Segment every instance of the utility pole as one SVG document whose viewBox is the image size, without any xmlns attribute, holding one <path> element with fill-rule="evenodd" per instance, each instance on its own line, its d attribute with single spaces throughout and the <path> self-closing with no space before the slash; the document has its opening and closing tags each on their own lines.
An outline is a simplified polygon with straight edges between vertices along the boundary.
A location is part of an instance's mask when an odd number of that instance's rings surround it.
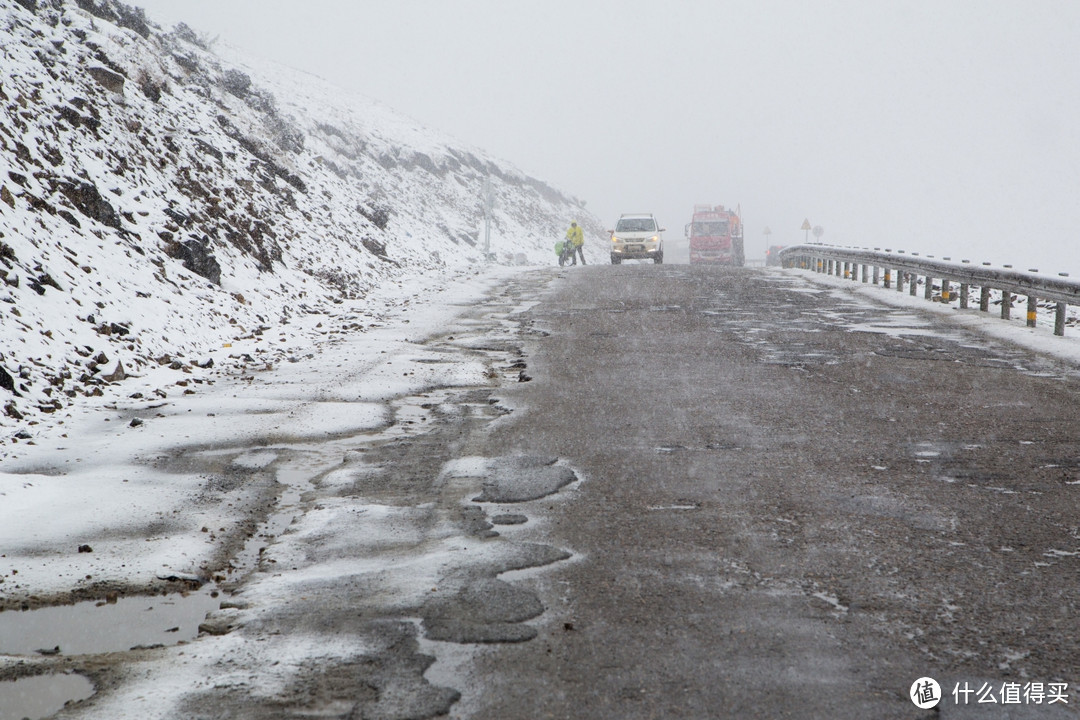
<svg viewBox="0 0 1080 720">
<path fill-rule="evenodd" d="M 490 261 L 490 248 L 491 218 L 494 201 L 494 194 L 490 176 L 484 180 L 483 193 L 484 209 L 485 231 L 484 256 L 486 261 Z"/>
</svg>

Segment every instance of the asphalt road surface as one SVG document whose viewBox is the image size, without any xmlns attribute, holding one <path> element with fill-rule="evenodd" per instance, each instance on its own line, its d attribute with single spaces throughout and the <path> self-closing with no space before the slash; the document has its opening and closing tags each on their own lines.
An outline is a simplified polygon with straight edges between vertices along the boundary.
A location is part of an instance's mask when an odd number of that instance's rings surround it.
<svg viewBox="0 0 1080 720">
<path fill-rule="evenodd" d="M 474 720 L 732 718 L 1075 718 L 1080 705 L 1077 600 L 1080 587 L 1080 372 L 952 324 L 939 314 L 880 306 L 856 284 L 827 285 L 796 271 L 628 263 L 542 270 L 517 276 L 438 333 L 410 340 L 401 362 L 436 379 L 419 394 L 387 398 L 388 426 L 346 437 L 223 439 L 223 448 L 181 448 L 170 464 L 240 486 L 273 477 L 292 489 L 268 525 L 255 506 L 249 525 L 267 538 L 246 569 L 213 586 L 222 601 L 191 644 L 46 657 L 10 668 L 8 675 L 74 671 L 94 681 L 95 698 L 61 712 L 64 718 L 134 717 L 147 701 L 147 717 L 390 720 L 448 717 Z M 919 709 L 908 693 L 915 689 L 934 692 L 937 708 Z M 236 464 L 250 451 L 270 457 L 267 467 Z M 312 636 L 338 649 L 300 655 Z M 160 709 L 153 700 L 162 686 L 175 692 Z"/>
<path fill-rule="evenodd" d="M 532 623 L 539 635 L 529 642 L 486 645 L 447 677 L 463 695 L 450 716 L 488 720 L 516 718 L 761 718 L 1074 717 L 1079 704 L 1080 472 L 1078 383 L 1075 369 L 954 327 L 936 316 L 889 308 L 781 271 L 630 264 L 570 269 L 535 298 L 540 303 L 517 318 L 525 329 L 528 378 L 500 396 L 525 408 L 473 442 L 482 453 L 559 456 L 582 480 L 524 507 L 532 537 L 573 553 L 571 560 L 503 579 L 536 593 L 547 611 Z M 927 675 L 939 682 L 942 701 L 935 710 L 918 709 L 908 695 L 914 681 Z"/>
</svg>

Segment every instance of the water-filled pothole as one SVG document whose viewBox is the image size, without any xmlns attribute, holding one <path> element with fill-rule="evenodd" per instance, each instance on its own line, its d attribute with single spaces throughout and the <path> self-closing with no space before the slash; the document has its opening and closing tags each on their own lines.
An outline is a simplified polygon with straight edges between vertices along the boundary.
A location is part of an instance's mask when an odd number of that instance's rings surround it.
<svg viewBox="0 0 1080 720">
<path fill-rule="evenodd" d="M 112 602 L 88 601 L 70 605 L 45 607 L 33 610 L 0 612 L 0 655 L 28 656 L 35 655 L 61 655 L 66 656 L 121 652 L 139 648 L 175 645 L 195 639 L 208 613 L 218 610 L 222 601 L 218 587 L 211 583 L 196 591 L 166 595 L 121 597 Z M 288 527 L 300 511 L 299 502 L 303 491 L 310 488 L 310 472 L 304 468 L 278 467 L 277 478 L 283 487 L 277 508 L 248 540 L 230 562 L 229 583 L 236 583 L 257 567 L 262 550 Z"/>
<path fill-rule="evenodd" d="M 23 678 L 18 680 L 0 682 L 0 720 L 22 720 L 26 718 L 36 719 L 49 717 L 60 711 L 68 702 L 75 702 L 88 699 L 94 694 L 94 685 L 83 676 L 75 674 L 55 674 Z"/>
<path fill-rule="evenodd" d="M 135 647 L 166 646 L 192 640 L 199 634 L 198 626 L 209 612 L 218 608 L 221 599 L 211 596 L 209 589 L 187 594 L 173 594 L 165 596 L 132 596 L 120 598 L 113 603 L 84 602 L 66 606 L 52 606 L 29 611 L 9 611 L 0 613 L 0 655 L 77 655 L 127 651 Z"/>
</svg>

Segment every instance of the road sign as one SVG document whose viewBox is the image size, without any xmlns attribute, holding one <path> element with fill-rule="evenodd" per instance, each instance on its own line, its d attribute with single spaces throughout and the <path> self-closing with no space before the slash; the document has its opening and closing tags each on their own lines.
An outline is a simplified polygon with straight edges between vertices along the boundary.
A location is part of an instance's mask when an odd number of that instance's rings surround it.
<svg viewBox="0 0 1080 720">
<path fill-rule="evenodd" d="M 801 229 L 805 231 L 809 231 L 811 228 L 811 226 L 808 220 L 809 219 L 804 219 L 804 221 L 800 229 Z"/>
</svg>

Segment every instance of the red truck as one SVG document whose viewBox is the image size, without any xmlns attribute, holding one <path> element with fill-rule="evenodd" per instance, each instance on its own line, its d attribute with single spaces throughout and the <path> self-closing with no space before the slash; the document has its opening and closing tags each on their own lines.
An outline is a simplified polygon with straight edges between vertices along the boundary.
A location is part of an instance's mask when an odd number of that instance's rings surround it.
<svg viewBox="0 0 1080 720">
<path fill-rule="evenodd" d="M 739 211 L 727 209 L 723 206 L 695 205 L 691 223 L 686 225 L 685 233 L 689 241 L 689 259 L 691 264 L 702 263 L 724 264 L 734 266 L 744 266 L 744 256 L 743 227 Z"/>
</svg>

